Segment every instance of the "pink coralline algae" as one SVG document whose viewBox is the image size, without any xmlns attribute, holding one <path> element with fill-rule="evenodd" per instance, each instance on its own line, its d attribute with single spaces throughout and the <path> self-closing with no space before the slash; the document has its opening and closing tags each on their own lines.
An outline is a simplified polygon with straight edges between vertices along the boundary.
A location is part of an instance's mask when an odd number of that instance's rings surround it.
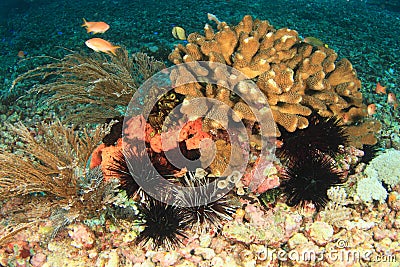
<svg viewBox="0 0 400 267">
<path fill-rule="evenodd" d="M 47 256 L 45 254 L 41 253 L 38 253 L 33 256 L 32 257 L 30 263 L 31 261 L 32 266 L 36 267 L 43 266 L 43 265 L 46 261 Z"/>
<path fill-rule="evenodd" d="M 79 248 L 84 248 L 89 249 L 93 247 L 95 242 L 95 238 L 94 234 L 87 226 L 82 224 L 77 224 L 79 225 L 73 225 L 71 230 L 68 232 L 70 237 L 74 240 L 71 243 L 72 246 Z"/>
<path fill-rule="evenodd" d="M 265 192 L 270 189 L 274 188 L 280 185 L 280 183 L 277 169 L 274 164 L 267 160 L 262 158 L 258 158 L 255 163 L 253 167 L 243 176 L 242 181 L 244 185 L 248 187 L 252 192 L 260 194 Z"/>
</svg>

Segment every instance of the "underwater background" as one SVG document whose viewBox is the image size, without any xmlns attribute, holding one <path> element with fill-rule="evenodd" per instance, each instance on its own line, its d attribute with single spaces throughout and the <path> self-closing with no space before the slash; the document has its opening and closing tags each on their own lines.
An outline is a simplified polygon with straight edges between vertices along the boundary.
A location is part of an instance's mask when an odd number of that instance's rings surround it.
<svg viewBox="0 0 400 267">
<path fill-rule="evenodd" d="M 400 266 L 400 170 L 400 120 L 398 102 L 400 95 L 400 1 L 371 0 L 251 1 L 173 1 L 95 1 L 1 0 L 0 8 L 0 266 L 344 266 Z M 216 20 L 236 26 L 248 15 L 261 21 L 267 20 L 276 30 L 286 28 L 296 31 L 296 45 L 309 44 L 313 51 L 336 52 L 338 61 L 345 58 L 352 64 L 352 82 L 361 82 L 362 114 L 346 122 L 347 117 L 340 117 L 341 123 L 329 121 L 310 132 L 292 131 L 282 122 L 281 136 L 277 140 L 280 163 L 274 163 L 273 172 L 264 175 L 267 181 L 263 189 L 248 190 L 252 182 L 234 183 L 233 197 L 202 207 L 207 211 L 174 209 L 155 202 L 140 191 L 135 183 L 113 184 L 111 176 L 130 180 L 126 163 L 117 150 L 122 124 L 129 129 L 134 122 L 120 120 L 109 135 L 99 119 L 115 119 L 106 112 L 99 117 L 87 115 L 97 109 L 84 110 L 83 104 L 71 120 L 90 124 L 70 127 L 69 115 L 62 112 L 80 98 L 59 90 L 94 84 L 96 80 L 79 80 L 79 72 L 71 73 L 53 64 L 69 58 L 77 64 L 113 63 L 101 70 L 114 74 L 127 69 L 134 70 L 132 86 L 138 87 L 153 74 L 173 66 L 187 54 L 187 45 L 195 42 L 188 36 L 195 31 L 203 35 L 206 22 L 218 32 Z M 117 50 L 127 52 L 126 57 L 93 51 L 85 42 L 92 37 L 99 37 L 121 47 Z M 299 189 L 305 182 L 294 178 L 309 175 L 311 171 L 332 180 L 321 182 L 321 187 L 313 191 Z M 103 33 L 91 34 L 82 26 L 84 20 L 105 22 L 111 27 Z M 203 125 L 194 123 L 188 131 L 188 136 L 208 136 Z M 108 173 L 92 171 L 105 166 L 105 154 L 116 159 Z M 175 227 L 149 223 L 161 217 L 172 220 Z M 61 177 L 72 177 L 72 185 L 55 182 L 53 171 Z M 252 169 L 259 163 L 255 159 L 246 170 L 246 179 L 256 179 Z M 145 143 L 155 156 L 151 160 L 163 159 L 154 143 Z M 198 143 L 186 143 L 184 150 L 188 157 L 196 157 L 189 145 L 199 149 Z M 303 156 L 318 157 L 308 165 L 300 160 L 295 165 L 290 163 Z M 177 170 L 168 165 L 160 167 L 165 175 L 178 174 Z M 314 113 L 303 116 L 318 125 L 323 119 Z M 303 142 L 317 146 L 311 152 L 297 153 L 292 150 L 310 149 Z M 108 101 L 106 94 L 100 94 L 96 99 L 88 97 L 85 101 Z M 46 177 L 36 184 L 24 179 L 25 172 L 27 177 Z M 347 143 L 346 130 L 353 136 L 362 136 L 353 143 Z M 33 83 L 29 75 L 32 71 L 44 76 Z M 59 162 L 71 164 L 71 172 L 64 172 Z M 104 107 L 113 112 L 118 111 L 111 100 Z M 103 155 L 102 163 L 95 164 L 97 152 Z M 134 55 L 132 69 L 123 63 L 133 59 L 127 55 Z M 151 121 L 146 124 L 157 132 L 156 122 Z M 319 134 L 331 142 L 318 141 Z M 259 155 L 255 147 L 250 153 L 255 157 Z M 290 138 L 301 144 L 290 146 Z M 320 133 L 324 128 L 334 129 L 330 132 Z M 221 150 L 228 149 L 225 138 Z M 126 84 L 123 77 L 115 83 Z M 187 218 L 196 213 L 194 222 Z M 90 164 L 90 174 L 83 174 Z M 182 30 L 185 37 L 176 36 Z M 103 143 L 108 149 L 101 151 Z M 108 60 L 120 57 L 121 61 Z M 61 87 L 69 82 L 71 87 Z M 217 19 L 210 19 L 211 12 Z M 295 73 L 300 67 L 292 67 Z M 215 174 L 218 167 L 212 165 Z M 364 139 L 363 132 L 370 134 Z"/>
<path fill-rule="evenodd" d="M 1 22 L 0 27 L 1 39 L 0 46 L 2 67 L 0 71 L 2 99 L 9 97 L 16 99 L 17 92 L 8 92 L 11 82 L 16 76 L 30 67 L 31 62 L 22 61 L 18 56 L 20 50 L 27 57 L 42 55 L 58 56 L 64 54 L 64 48 L 75 50 L 88 50 L 83 43 L 90 37 L 81 26 L 83 18 L 93 21 L 105 21 L 112 26 L 112 31 L 108 31 L 102 35 L 103 38 L 125 47 L 132 52 L 145 52 L 169 65 L 168 55 L 175 45 L 186 42 L 175 40 L 170 32 L 174 26 L 183 27 L 187 33 L 201 30 L 207 21 L 207 13 L 213 13 L 219 18 L 229 23 L 238 22 L 246 14 L 268 21 L 277 28 L 287 27 L 295 30 L 303 37 L 312 36 L 322 40 L 338 53 L 340 58 L 345 57 L 353 64 L 363 84 L 362 91 L 369 101 L 384 105 L 385 98 L 373 95 L 376 83 L 380 82 L 393 91 L 397 91 L 399 52 L 399 28 L 398 1 L 374 1 L 244 1 L 177 2 L 135 1 L 70 2 L 46 1 L 1 1 Z M 23 113 L 23 100 L 20 105 L 6 110 L 3 104 L 1 108 L 2 113 L 10 117 L 10 112 L 16 109 L 17 113 Z"/>
</svg>

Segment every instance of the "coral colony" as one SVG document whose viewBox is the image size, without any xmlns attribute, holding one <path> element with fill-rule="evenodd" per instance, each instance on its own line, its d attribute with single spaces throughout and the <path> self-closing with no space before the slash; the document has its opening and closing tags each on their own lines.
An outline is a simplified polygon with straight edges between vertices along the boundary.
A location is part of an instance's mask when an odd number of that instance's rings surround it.
<svg viewBox="0 0 400 267">
<path fill-rule="evenodd" d="M 187 35 L 187 44 L 180 44 L 169 54 L 169 60 L 176 66 L 163 74 L 174 88 L 163 94 L 163 88 L 155 86 L 144 99 L 135 99 L 142 106 L 156 95 L 160 94 L 154 106 L 145 111 L 148 115 L 124 113 L 133 95 L 145 80 L 164 68 L 163 64 L 143 54 L 130 55 L 123 47 L 112 50 L 112 54 L 89 54 L 73 53 L 54 63 L 38 67 L 17 78 L 14 85 L 22 81 L 34 83 L 36 79 L 52 73 L 52 77 L 33 87 L 30 92 L 51 93 L 50 100 L 59 105 L 74 106 L 63 115 L 64 121 L 38 125 L 34 133 L 21 124 L 7 127 L 20 139 L 13 152 L 0 150 L 0 199 L 9 206 L 10 226 L 0 232 L 0 243 L 7 244 L 17 233 L 34 224 L 49 227 L 54 239 L 67 226 L 71 238 L 86 248 L 93 248 L 96 239 L 78 239 L 78 233 L 88 231 L 90 225 L 128 225 L 130 230 L 117 230 L 119 234 L 136 229 L 128 244 L 149 250 L 176 250 L 186 246 L 193 250 L 187 258 L 205 254 L 191 243 L 198 236 L 222 237 L 249 247 L 258 253 L 258 261 L 262 261 L 260 246 L 295 248 L 306 241 L 315 246 L 326 246 L 340 229 L 357 229 L 358 226 L 343 226 L 329 214 L 349 215 L 350 197 L 360 212 L 374 201 L 382 203 L 399 182 L 399 174 L 390 180 L 380 167 L 379 156 L 375 159 L 377 138 L 380 123 L 369 116 L 360 91 L 361 83 L 348 59 L 338 59 L 337 53 L 322 43 L 303 40 L 296 31 L 286 28 L 276 29 L 265 20 L 255 19 L 247 15 L 236 25 L 229 25 L 209 13 L 210 24 L 205 25 L 203 33 L 194 32 Z M 218 199 L 203 203 L 198 199 L 210 197 L 208 191 L 200 189 L 200 196 L 195 197 L 184 190 L 170 190 L 174 184 L 186 188 L 201 187 L 213 183 L 211 196 L 221 194 Z M 276 130 L 266 132 L 257 116 L 268 105 Z M 198 164 L 190 169 L 186 166 L 175 166 L 167 155 L 179 155 Z M 370 163 L 366 169 L 368 178 L 359 178 L 355 167 L 362 157 L 361 149 L 365 149 L 364 162 Z M 274 142 L 277 157 L 266 160 L 262 147 L 265 140 Z M 161 201 L 142 188 L 142 183 L 149 184 L 164 196 Z M 247 79 L 239 81 L 227 71 L 227 66 L 243 72 Z M 243 124 L 242 133 L 231 134 L 228 129 Z M 300 224 L 316 220 L 305 227 L 304 234 L 299 232 Z M 175 34 L 184 39 L 186 34 L 176 27 Z M 78 128 L 67 127 L 71 121 L 80 123 Z M 218 82 L 229 76 L 228 82 L 210 83 L 210 77 Z M 173 203 L 168 202 L 173 193 L 179 196 Z M 199 65 L 200 61 L 219 63 L 214 65 Z M 100 126 L 85 128 L 86 123 L 96 123 Z M 260 90 L 253 90 L 249 82 L 254 82 Z M 13 199 L 18 199 L 19 207 L 11 205 Z M 247 160 L 241 175 L 239 165 Z M 374 194 L 373 184 L 379 189 L 380 195 Z M 241 100 L 240 94 L 246 95 L 250 101 Z M 219 100 L 217 108 L 210 99 Z M 239 94 L 232 92 L 228 87 L 234 87 Z M 390 195 L 393 204 L 398 196 Z M 207 100 L 190 101 L 201 97 Z M 270 199 L 265 201 L 260 204 L 259 199 Z M 168 183 L 160 183 L 160 178 Z"/>
</svg>

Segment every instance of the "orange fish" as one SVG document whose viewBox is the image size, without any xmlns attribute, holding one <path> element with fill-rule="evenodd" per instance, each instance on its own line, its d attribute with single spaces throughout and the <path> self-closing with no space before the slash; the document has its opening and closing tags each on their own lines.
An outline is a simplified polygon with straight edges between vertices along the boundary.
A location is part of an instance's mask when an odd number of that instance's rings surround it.
<svg viewBox="0 0 400 267">
<path fill-rule="evenodd" d="M 87 46 L 97 52 L 103 52 L 108 54 L 113 53 L 111 54 L 116 55 L 115 50 L 121 47 L 119 46 L 115 46 L 113 45 L 109 42 L 103 39 L 99 38 L 93 38 L 91 39 L 90 39 L 85 42 L 86 46 Z"/>
<path fill-rule="evenodd" d="M 21 50 L 21 52 L 20 50 L 17 54 L 18 57 L 22 59 L 23 58 L 25 58 L 26 54 L 26 52 Z"/>
<path fill-rule="evenodd" d="M 369 104 L 367 107 L 368 115 L 370 116 L 375 114 L 377 109 L 376 105 L 374 104 Z"/>
<path fill-rule="evenodd" d="M 90 22 L 86 21 L 83 17 L 84 24 L 82 24 L 82 27 L 86 27 L 87 33 L 92 33 L 94 34 L 99 33 L 103 33 L 107 31 L 110 27 L 107 23 L 103 22 Z"/>
<path fill-rule="evenodd" d="M 378 82 L 376 86 L 375 91 L 377 94 L 386 94 L 386 87 L 383 86 Z"/>
<path fill-rule="evenodd" d="M 387 99 L 387 103 L 389 104 L 393 104 L 393 106 L 396 110 L 398 106 L 398 102 L 396 96 L 393 92 L 390 92 L 388 95 Z"/>
</svg>

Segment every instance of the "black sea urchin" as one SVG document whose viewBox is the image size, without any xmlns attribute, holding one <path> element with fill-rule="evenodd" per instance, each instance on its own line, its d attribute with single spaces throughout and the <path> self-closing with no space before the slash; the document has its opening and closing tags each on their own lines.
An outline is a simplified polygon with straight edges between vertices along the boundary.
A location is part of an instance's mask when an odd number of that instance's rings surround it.
<svg viewBox="0 0 400 267">
<path fill-rule="evenodd" d="M 178 195 L 180 196 L 177 205 L 183 206 L 189 215 L 189 224 L 199 229 L 199 226 L 203 226 L 207 229 L 211 224 L 220 229 L 222 220 L 232 220 L 232 215 L 236 209 L 232 204 L 227 195 L 223 195 L 215 200 L 214 196 L 219 193 L 216 182 L 210 182 L 210 179 L 205 177 L 199 178 L 194 177 L 193 173 L 188 172 L 185 177 L 183 183 L 187 188 L 187 190 L 183 189 Z"/>
<path fill-rule="evenodd" d="M 136 243 L 144 245 L 151 241 L 151 247 L 158 247 L 173 248 L 182 242 L 180 238 L 186 238 L 184 231 L 188 225 L 188 215 L 183 208 L 166 204 L 150 197 L 146 202 L 141 204 L 139 208 L 140 210 L 140 218 L 142 221 L 141 225 L 145 228 L 136 238 Z"/>
<path fill-rule="evenodd" d="M 283 190 L 287 196 L 287 204 L 290 206 L 302 205 L 310 201 L 313 203 L 318 210 L 325 206 L 328 199 L 327 190 L 331 187 L 342 183 L 343 174 L 335 168 L 331 158 L 328 156 L 320 154 L 310 158 L 306 158 L 293 164 L 286 168 L 282 178 L 286 179 L 282 184 Z"/>
<path fill-rule="evenodd" d="M 113 163 L 112 164 L 108 169 L 113 175 L 119 178 L 120 184 L 120 188 L 126 191 L 128 197 L 131 197 L 136 195 L 140 188 L 140 187 L 135 180 L 129 170 L 126 159 L 122 152 L 117 152 L 113 159 Z M 133 152 L 129 152 L 130 158 L 133 158 L 132 153 Z"/>
<path fill-rule="evenodd" d="M 364 153 L 363 157 L 361 158 L 361 162 L 368 164 L 371 160 L 377 156 L 378 152 L 380 152 L 380 149 L 378 145 L 377 144 L 373 145 L 366 145 L 364 144 L 362 149 Z"/>
<path fill-rule="evenodd" d="M 147 197 L 147 194 L 142 190 L 137 181 L 140 181 L 140 185 L 146 184 L 148 188 L 158 188 L 158 190 L 162 190 L 163 186 L 159 179 L 163 179 L 161 176 L 153 166 L 149 159 L 148 159 L 145 151 L 137 152 L 137 153 L 130 150 L 124 150 L 124 152 L 117 152 L 113 159 L 113 163 L 107 170 L 111 172 L 115 177 L 119 178 L 120 182 L 120 188 L 126 191 L 128 197 L 134 197 L 138 195 L 142 198 Z"/>
<path fill-rule="evenodd" d="M 304 158 L 311 157 L 321 152 L 332 156 L 338 153 L 340 145 L 346 145 L 348 142 L 348 136 L 345 131 L 345 126 L 339 124 L 339 121 L 333 117 L 325 118 L 316 113 L 312 113 L 308 118 L 309 124 L 307 128 L 303 129 L 298 129 L 292 133 L 288 132 L 281 127 L 279 129 L 281 132 L 280 140 L 284 143 L 281 147 L 277 149 L 276 154 L 282 160 L 292 162 L 300 160 Z"/>
</svg>

